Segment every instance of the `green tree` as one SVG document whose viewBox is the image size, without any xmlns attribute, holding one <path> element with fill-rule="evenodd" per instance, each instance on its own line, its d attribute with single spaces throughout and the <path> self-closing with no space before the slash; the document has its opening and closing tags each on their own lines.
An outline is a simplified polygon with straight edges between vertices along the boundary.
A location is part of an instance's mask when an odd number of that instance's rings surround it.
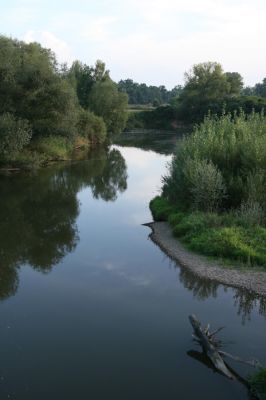
<svg viewBox="0 0 266 400">
<path fill-rule="evenodd" d="M 31 129 L 27 120 L 17 119 L 10 113 L 5 113 L 0 116 L 0 158 L 4 159 L 11 156 L 11 157 L 20 151 L 23 147 L 29 143 L 32 134 Z"/>
<path fill-rule="evenodd" d="M 17 118 L 27 119 L 32 127 L 33 135 L 57 135 L 72 136 L 75 134 L 76 118 L 76 111 L 77 99 L 74 91 L 68 83 L 62 79 L 58 72 L 56 60 L 54 54 L 49 50 L 43 48 L 37 43 L 32 43 L 28 44 L 4 37 L 0 37 L 0 109 L 2 113 L 5 112 L 13 113 Z"/>
<path fill-rule="evenodd" d="M 88 139 L 90 142 L 95 143 L 103 143 L 106 137 L 106 126 L 102 118 L 98 116 L 97 116 L 92 112 L 85 110 L 81 108 L 79 113 L 78 130 L 79 134 L 84 137 Z"/>
<path fill-rule="evenodd" d="M 179 116 L 181 119 L 193 121 L 200 121 L 207 114 L 209 110 L 215 113 L 220 113 L 227 100 L 240 94 L 243 83 L 241 75 L 235 72 L 229 73 L 231 72 L 224 73 L 221 64 L 214 62 L 208 62 L 194 65 L 191 71 L 185 74 L 185 84 L 177 102 L 177 107 L 179 111 Z"/>
<path fill-rule="evenodd" d="M 229 92 L 231 96 L 239 96 L 243 89 L 243 79 L 241 75 L 237 72 L 226 72 L 225 74 L 227 81 L 230 85 L 229 90 Z"/>
<path fill-rule="evenodd" d="M 107 131 L 114 134 L 120 133 L 125 127 L 127 119 L 127 106 L 128 98 L 126 94 L 119 92 L 115 83 L 110 80 L 110 78 L 103 81 L 96 82 L 93 86 L 89 98 L 89 109 L 99 116 L 102 117 L 107 127 Z"/>
</svg>

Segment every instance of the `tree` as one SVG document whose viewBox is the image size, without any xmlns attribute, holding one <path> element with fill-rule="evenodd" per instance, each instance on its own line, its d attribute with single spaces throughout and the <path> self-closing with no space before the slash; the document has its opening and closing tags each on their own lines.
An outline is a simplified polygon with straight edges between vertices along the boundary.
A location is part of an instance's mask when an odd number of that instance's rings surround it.
<svg viewBox="0 0 266 400">
<path fill-rule="evenodd" d="M 75 93 L 71 86 L 65 81 L 61 77 L 58 72 L 56 60 L 54 55 L 50 50 L 42 48 L 38 43 L 32 43 L 28 44 L 16 40 L 0 37 L 0 109 L 3 114 L 5 112 L 13 114 L 15 118 L 24 119 L 28 120 L 32 128 L 33 135 L 57 135 L 72 136 L 75 134 L 76 118 L 76 109 L 77 101 Z"/>
<path fill-rule="evenodd" d="M 78 130 L 80 135 L 86 138 L 92 143 L 103 143 L 106 137 L 106 126 L 102 118 L 102 117 L 97 116 L 92 112 L 85 110 L 81 108 L 79 113 Z"/>
<path fill-rule="evenodd" d="M 241 75 L 237 72 L 226 72 L 225 74 L 227 81 L 230 85 L 229 92 L 231 96 L 239 96 L 243 88 L 243 79 Z"/>
<path fill-rule="evenodd" d="M 27 120 L 17 119 L 10 113 L 5 113 L 0 116 L 0 157 L 4 159 L 10 156 L 11 157 L 23 149 L 24 146 L 28 144 L 31 138 L 32 134 L 31 129 Z"/>
<path fill-rule="evenodd" d="M 128 98 L 126 94 L 118 91 L 117 87 L 114 82 L 113 83 L 110 78 L 103 81 L 96 82 L 93 86 L 89 98 L 89 109 L 99 116 L 102 117 L 107 127 L 107 131 L 115 134 L 120 132 L 124 129 L 127 119 L 127 104 Z"/>
<path fill-rule="evenodd" d="M 258 96 L 265 97 L 266 97 L 266 78 L 264 78 L 262 82 L 263 83 L 257 83 L 254 88 L 254 94 Z"/>
<path fill-rule="evenodd" d="M 231 72 L 224 73 L 221 64 L 214 62 L 208 62 L 194 65 L 191 71 L 185 74 L 185 85 L 178 99 L 177 106 L 180 118 L 185 120 L 198 121 L 202 120 L 209 110 L 215 113 L 220 112 L 227 100 L 240 94 L 241 89 L 243 86 L 243 81 L 241 75 L 235 72 L 229 73 Z"/>
</svg>

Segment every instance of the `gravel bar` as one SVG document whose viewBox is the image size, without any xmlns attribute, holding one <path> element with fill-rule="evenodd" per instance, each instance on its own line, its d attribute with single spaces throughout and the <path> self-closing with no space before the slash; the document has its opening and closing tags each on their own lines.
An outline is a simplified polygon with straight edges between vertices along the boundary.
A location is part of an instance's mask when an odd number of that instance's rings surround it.
<svg viewBox="0 0 266 400">
<path fill-rule="evenodd" d="M 232 287 L 243 288 L 262 296 L 266 297 L 266 272 L 254 271 L 237 269 L 235 266 L 222 266 L 219 262 L 211 261 L 205 257 L 191 252 L 184 247 L 172 234 L 172 230 L 168 223 L 164 222 L 154 222 L 143 225 L 150 227 L 152 230 L 150 237 L 167 255 L 183 267 L 187 268 L 201 278 L 206 278 Z"/>
</svg>

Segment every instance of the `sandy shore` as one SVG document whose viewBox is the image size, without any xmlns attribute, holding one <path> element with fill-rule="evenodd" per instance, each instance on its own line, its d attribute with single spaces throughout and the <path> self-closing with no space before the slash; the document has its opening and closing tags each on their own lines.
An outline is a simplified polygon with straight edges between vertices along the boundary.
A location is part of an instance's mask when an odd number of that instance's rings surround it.
<svg viewBox="0 0 266 400">
<path fill-rule="evenodd" d="M 176 261 L 183 267 L 187 268 L 201 278 L 206 278 L 230 286 L 240 288 L 244 288 L 255 293 L 266 297 L 266 272 L 249 271 L 236 269 L 236 267 L 225 267 L 216 262 L 208 260 L 207 258 L 188 251 L 177 239 L 173 237 L 171 228 L 167 222 L 155 222 L 154 223 L 144 224 L 152 229 L 151 238 L 168 256 Z"/>
</svg>

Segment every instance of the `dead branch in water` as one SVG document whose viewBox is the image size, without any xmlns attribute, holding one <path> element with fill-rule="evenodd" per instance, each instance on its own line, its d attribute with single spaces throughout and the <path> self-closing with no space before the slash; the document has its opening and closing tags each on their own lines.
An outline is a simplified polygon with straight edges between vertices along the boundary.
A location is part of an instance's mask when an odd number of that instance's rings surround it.
<svg viewBox="0 0 266 400">
<path fill-rule="evenodd" d="M 190 314 L 189 319 L 194 331 L 194 335 L 192 335 L 197 342 L 201 344 L 203 350 L 217 370 L 222 373 L 230 379 L 235 379 L 237 378 L 227 366 L 223 360 L 223 356 L 229 357 L 235 361 L 245 363 L 254 367 L 260 367 L 261 365 L 257 359 L 250 360 L 244 360 L 239 357 L 230 354 L 223 351 L 219 350 L 222 344 L 221 340 L 219 340 L 214 336 L 224 328 L 218 328 L 218 329 L 211 333 L 210 332 L 210 325 L 208 324 L 206 328 L 202 328 L 201 324 L 195 316 Z"/>
</svg>

